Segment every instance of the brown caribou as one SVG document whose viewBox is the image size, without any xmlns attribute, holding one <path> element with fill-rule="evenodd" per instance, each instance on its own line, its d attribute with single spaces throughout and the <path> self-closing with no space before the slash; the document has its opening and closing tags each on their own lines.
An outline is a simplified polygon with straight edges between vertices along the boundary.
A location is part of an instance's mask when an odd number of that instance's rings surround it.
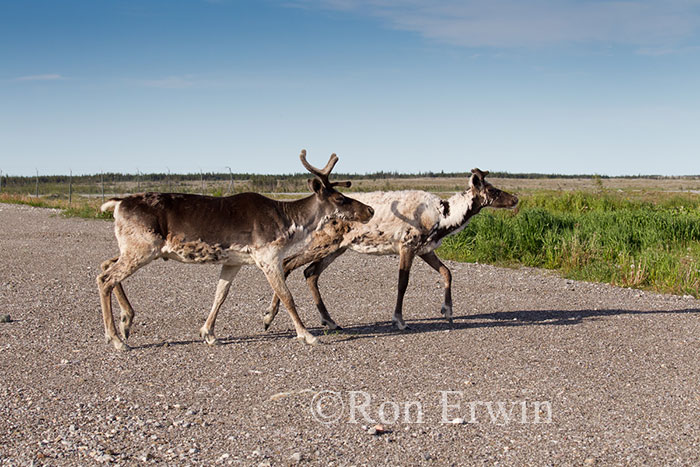
<svg viewBox="0 0 700 467">
<path fill-rule="evenodd" d="M 273 290 L 287 308 L 295 327 L 298 339 L 312 345 L 318 340 L 307 331 L 297 313 L 292 296 L 285 282 L 282 262 L 284 257 L 298 253 L 308 246 L 313 232 L 324 228 L 325 224 L 337 220 L 365 223 L 373 216 L 373 209 L 336 191 L 335 186 L 350 186 L 350 182 L 330 182 L 329 176 L 338 159 L 334 153 L 321 171 L 306 162 L 306 151 L 302 150 L 300 158 L 305 168 L 316 177 L 308 181 L 313 195 L 294 201 L 277 201 L 255 193 L 244 193 L 226 197 L 217 197 L 170 193 L 143 193 L 120 198 L 113 198 L 102 205 L 102 211 L 114 209 L 115 231 L 120 254 L 102 264 L 102 272 L 97 278 L 105 330 L 105 340 L 119 350 L 129 349 L 126 343 L 134 317 L 134 311 L 126 296 L 121 283 L 140 268 L 157 258 L 170 259 L 186 263 L 217 263 L 222 265 L 213 306 L 206 321 L 200 330 L 200 334 L 210 346 L 218 343 L 213 330 L 217 314 L 228 293 L 231 282 L 243 265 L 254 264 L 261 269 Z M 111 294 L 114 289 L 121 310 L 120 327 L 123 338 L 117 335 L 112 314 Z"/>
</svg>

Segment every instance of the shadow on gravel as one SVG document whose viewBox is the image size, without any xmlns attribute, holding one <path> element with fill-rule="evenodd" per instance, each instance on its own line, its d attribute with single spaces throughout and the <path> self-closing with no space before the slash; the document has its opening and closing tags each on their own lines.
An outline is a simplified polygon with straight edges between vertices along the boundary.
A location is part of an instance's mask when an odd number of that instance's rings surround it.
<svg viewBox="0 0 700 467">
<path fill-rule="evenodd" d="M 344 326 L 342 330 L 328 331 L 320 327 L 307 327 L 313 334 L 320 337 L 327 336 L 343 337 L 333 342 L 343 342 L 366 338 L 385 336 L 480 328 L 544 325 L 575 325 L 587 320 L 620 315 L 649 315 L 700 314 L 700 309 L 688 309 L 652 311 L 603 309 L 605 310 L 528 310 L 488 313 L 459 316 L 455 316 L 453 325 L 441 317 L 412 320 L 407 320 L 409 327 L 403 331 L 398 331 L 391 321 L 382 321 L 370 324 L 363 324 Z M 219 337 L 220 346 L 245 343 L 277 341 L 281 339 L 290 340 L 296 336 L 291 330 L 285 331 L 262 331 L 256 335 Z M 134 346 L 131 349 L 143 349 L 187 345 L 204 345 L 201 339 L 189 339 L 158 342 Z"/>
<path fill-rule="evenodd" d="M 261 331 L 259 335 L 241 336 L 236 336 L 220 337 L 218 346 L 222 346 L 234 344 L 270 341 L 282 339 L 290 339 L 295 336 L 289 332 L 267 332 Z M 186 345 L 206 345 L 202 339 L 191 339 L 189 340 L 173 340 L 130 346 L 133 350 Z"/>
<path fill-rule="evenodd" d="M 399 332 L 390 321 L 343 327 L 343 331 L 330 332 L 350 335 L 335 342 L 341 342 L 370 337 L 378 337 L 382 335 L 421 333 L 441 331 L 480 328 L 552 325 L 574 325 L 579 324 L 585 320 L 593 320 L 610 316 L 627 315 L 651 315 L 700 314 L 700 309 L 658 310 L 647 311 L 614 309 L 605 309 L 601 310 L 527 310 L 489 313 L 459 316 L 455 316 L 453 325 L 441 317 L 413 320 L 407 320 L 408 329 Z"/>
</svg>

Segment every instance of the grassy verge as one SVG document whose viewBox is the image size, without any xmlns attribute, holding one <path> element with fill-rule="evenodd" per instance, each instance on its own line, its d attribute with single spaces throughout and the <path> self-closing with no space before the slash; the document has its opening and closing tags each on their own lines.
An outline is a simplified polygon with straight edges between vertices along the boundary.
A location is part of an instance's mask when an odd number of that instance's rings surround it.
<svg viewBox="0 0 700 467">
<path fill-rule="evenodd" d="M 514 266 L 530 266 L 556 270 L 566 277 L 671 293 L 700 296 L 700 197 L 693 195 L 664 195 L 652 202 L 641 194 L 631 198 L 625 195 L 604 193 L 603 194 L 573 193 L 536 193 L 523 199 L 517 211 L 509 212 L 486 210 L 475 217 L 465 230 L 445 240 L 439 252 L 442 257 L 455 260 Z"/>
<path fill-rule="evenodd" d="M 0 203 L 19 204 L 28 205 L 36 207 L 57 209 L 61 210 L 61 215 L 68 217 L 77 217 L 93 219 L 112 219 L 112 212 L 106 212 L 104 213 L 100 212 L 101 199 L 82 199 L 69 203 L 67 199 L 55 198 L 37 198 L 32 196 L 11 194 L 4 193 L 0 195 Z"/>
</svg>

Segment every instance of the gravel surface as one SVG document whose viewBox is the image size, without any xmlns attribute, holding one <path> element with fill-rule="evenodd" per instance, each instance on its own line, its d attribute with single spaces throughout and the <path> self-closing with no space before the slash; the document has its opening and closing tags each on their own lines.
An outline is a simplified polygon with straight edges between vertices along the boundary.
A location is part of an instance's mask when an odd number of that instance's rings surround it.
<svg viewBox="0 0 700 467">
<path fill-rule="evenodd" d="M 137 314 L 129 343 L 135 349 L 121 354 L 103 342 L 103 328 L 95 278 L 100 262 L 118 252 L 110 222 L 61 218 L 56 211 L 0 203 L 0 314 L 10 314 L 10 322 L 0 324 L 0 465 L 170 464 L 317 465 L 587 464 L 700 464 L 700 302 L 691 298 L 655 294 L 563 279 L 535 269 L 511 270 L 476 264 L 448 263 L 454 278 L 455 323 L 450 327 L 438 314 L 443 296 L 439 275 L 420 261 L 415 262 L 403 312 L 411 331 L 397 332 L 390 325 L 397 273 L 397 258 L 345 254 L 322 275 L 321 288 L 332 316 L 346 330 L 324 334 L 299 270 L 288 279 L 303 321 L 322 343 L 312 347 L 296 342 L 289 317 L 283 309 L 269 332 L 263 332 L 261 318 L 271 293 L 260 271 L 250 266 L 240 272 L 219 317 L 216 330 L 224 345 L 209 348 L 197 336 L 212 303 L 219 267 L 155 261 L 124 283 Z"/>
</svg>

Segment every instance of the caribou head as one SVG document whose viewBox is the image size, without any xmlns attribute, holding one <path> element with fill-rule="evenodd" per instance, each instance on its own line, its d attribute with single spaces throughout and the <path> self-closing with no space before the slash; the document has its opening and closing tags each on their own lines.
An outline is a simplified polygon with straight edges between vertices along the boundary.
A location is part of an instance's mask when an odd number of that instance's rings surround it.
<svg viewBox="0 0 700 467">
<path fill-rule="evenodd" d="M 323 169 L 319 169 L 309 164 L 306 158 L 306 150 L 302 150 L 300 156 L 301 161 L 304 167 L 316 177 L 308 180 L 309 187 L 314 192 L 317 203 L 317 209 L 327 217 L 351 221 L 358 221 L 364 223 L 370 220 L 375 211 L 369 206 L 347 197 L 335 189 L 336 186 L 351 187 L 351 181 L 331 182 L 329 179 L 330 174 L 338 160 L 337 154 L 333 153 L 330 157 L 329 161 Z"/>
</svg>

